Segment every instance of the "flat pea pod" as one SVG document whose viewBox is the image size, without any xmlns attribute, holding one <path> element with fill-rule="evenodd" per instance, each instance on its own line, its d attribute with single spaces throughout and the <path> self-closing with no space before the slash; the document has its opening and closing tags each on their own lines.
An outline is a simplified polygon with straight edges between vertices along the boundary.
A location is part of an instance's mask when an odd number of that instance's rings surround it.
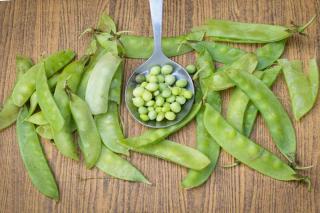
<svg viewBox="0 0 320 213">
<path fill-rule="evenodd" d="M 294 60 L 295 61 L 290 61 L 286 59 L 277 60 L 282 67 L 282 68 L 286 83 L 288 88 L 291 101 L 291 105 L 295 119 L 298 120 L 311 110 L 315 102 L 317 96 L 319 85 L 318 80 L 319 82 L 318 66 L 317 68 L 316 60 L 310 60 L 309 65 L 310 68 L 309 75 L 304 75 L 303 70 L 302 61 Z M 312 81 L 316 81 L 317 83 L 312 85 Z"/>
<path fill-rule="evenodd" d="M 43 194 L 53 199 L 58 200 L 59 198 L 59 193 L 57 184 L 49 166 L 47 160 L 43 151 L 38 137 L 35 131 L 34 125 L 24 120 L 27 118 L 28 113 L 27 108 L 23 107 L 18 117 L 17 122 L 17 129 L 18 141 L 21 157 L 23 161 L 29 176 L 34 186 Z"/>
<path fill-rule="evenodd" d="M 295 163 L 296 145 L 296 141 L 295 132 L 293 126 L 287 113 L 279 101 L 269 88 L 261 81 L 257 78 L 251 74 L 247 72 L 234 69 L 228 69 L 226 72 L 229 77 L 236 85 L 239 88 L 246 94 L 258 109 L 262 115 L 268 127 L 274 141 L 276 145 L 280 151 L 291 163 Z"/>
<path fill-rule="evenodd" d="M 36 125 L 47 125 L 48 123 L 48 122 L 44 116 L 42 112 L 43 111 L 38 111 L 40 112 L 35 113 L 26 119 L 26 121 L 27 121 Z"/>
<path fill-rule="evenodd" d="M 180 165 L 188 168 L 196 170 L 200 170 L 206 167 L 211 161 L 203 154 L 199 151 L 184 145 L 167 140 L 164 140 L 160 142 L 155 144 L 150 144 L 145 146 L 137 147 L 130 147 L 133 151 L 148 155 L 154 156 Z"/>
<path fill-rule="evenodd" d="M 44 63 L 41 64 L 43 65 L 39 68 L 36 79 L 36 92 L 39 105 L 45 118 L 55 131 L 57 131 L 61 130 L 65 122 L 63 117 L 50 91 L 50 90 L 49 86 L 47 82 L 47 79 L 45 71 L 45 67 Z"/>
<path fill-rule="evenodd" d="M 86 102 L 76 95 L 69 91 L 70 101 L 70 108 L 72 115 L 77 127 L 78 133 L 80 137 L 80 148 L 83 153 L 85 161 L 87 168 L 91 168 L 95 165 L 99 158 L 101 151 L 101 139 L 94 120 L 91 114 L 89 107 Z"/>
<path fill-rule="evenodd" d="M 42 69 L 42 63 L 45 63 L 45 69 L 46 75 L 48 78 L 61 69 L 66 65 L 74 58 L 75 54 L 73 51 L 69 50 L 63 50 L 65 51 L 58 52 L 51 55 L 39 63 L 30 68 L 18 81 L 13 90 L 12 96 L 14 104 L 15 104 L 20 107 L 25 104 L 30 97 L 34 91 L 36 86 L 36 80 L 37 74 L 39 69 Z"/>
<path fill-rule="evenodd" d="M 104 146 L 102 146 L 101 154 L 98 161 L 97 160 L 96 167 L 98 168 L 102 171 L 111 176 L 116 178 L 125 180 L 129 181 L 140 182 L 148 184 L 151 184 L 143 174 L 129 162 L 121 157 L 114 153 Z"/>
<path fill-rule="evenodd" d="M 16 121 L 19 111 L 19 107 L 16 106 L 13 102 L 12 95 L 10 95 L 6 100 L 3 105 L 0 112 L 0 131 L 8 127 Z M 23 56 L 17 56 L 16 59 L 16 71 L 17 79 L 19 79 L 31 66 L 32 68 L 33 63 L 31 59 Z"/>
<path fill-rule="evenodd" d="M 128 148 L 127 148 L 120 143 L 120 140 L 124 139 L 124 136 L 122 132 L 122 129 L 120 125 L 118 111 L 118 106 L 115 102 L 109 101 L 109 108 L 107 113 L 96 116 L 95 117 L 96 125 L 97 127 L 103 143 L 109 149 L 113 152 L 126 155 L 130 155 L 129 154 Z"/>
<path fill-rule="evenodd" d="M 260 48 L 257 48 L 256 53 L 258 61 L 258 64 L 256 68 L 258 70 L 262 70 L 272 65 L 275 61 L 279 59 L 283 53 L 285 48 L 286 40 L 280 40 L 280 41 L 269 43 Z"/>
<path fill-rule="evenodd" d="M 123 139 L 125 140 L 120 140 L 121 143 L 130 147 L 139 147 L 155 143 L 162 141 L 168 136 L 172 134 L 177 131 L 191 121 L 196 115 L 199 111 L 202 105 L 202 96 L 201 91 L 198 90 L 196 93 L 195 102 L 192 107 L 191 111 L 189 113 L 183 120 L 176 124 L 168 127 L 167 128 L 151 129 L 146 131 L 142 134 L 139 136 Z"/>
<path fill-rule="evenodd" d="M 110 86 L 109 95 L 109 102 L 110 100 L 120 105 L 121 103 L 121 92 L 123 76 L 123 62 L 121 62 L 113 78 Z"/>
<path fill-rule="evenodd" d="M 305 180 L 306 178 L 299 175 L 289 166 L 274 155 L 259 145 L 255 143 L 248 138 L 244 136 L 240 133 L 228 123 L 221 115 L 221 114 L 208 104 L 207 103 L 204 115 L 204 124 L 210 134 L 223 149 L 241 162 L 245 164 L 251 168 L 265 175 L 275 179 L 284 181 Z"/>
<path fill-rule="evenodd" d="M 241 43 L 267 43 L 279 41 L 283 40 L 291 36 L 296 33 L 301 33 L 315 20 L 316 16 L 314 16 L 309 22 L 302 26 L 298 26 L 288 27 L 276 25 L 260 24 L 248 23 L 236 22 L 223 20 L 219 20 L 213 19 L 208 21 L 205 25 L 198 27 L 194 28 L 193 31 L 198 31 L 205 32 L 206 36 L 211 38 L 212 40 L 219 41 Z"/>
<path fill-rule="evenodd" d="M 112 54 L 112 53 L 108 52 L 100 58 L 100 59 L 95 65 L 89 78 L 87 86 L 85 99 L 89 106 L 91 110 L 92 114 L 96 115 L 106 113 L 108 108 L 109 97 L 109 90 L 111 85 L 112 79 L 119 66 L 121 62 L 121 58 Z"/>
<path fill-rule="evenodd" d="M 54 139 L 53 135 L 53 131 L 50 125 L 40 125 L 42 126 L 38 126 L 36 129 L 36 133 L 41 137 L 48 140 L 52 140 Z"/>
</svg>

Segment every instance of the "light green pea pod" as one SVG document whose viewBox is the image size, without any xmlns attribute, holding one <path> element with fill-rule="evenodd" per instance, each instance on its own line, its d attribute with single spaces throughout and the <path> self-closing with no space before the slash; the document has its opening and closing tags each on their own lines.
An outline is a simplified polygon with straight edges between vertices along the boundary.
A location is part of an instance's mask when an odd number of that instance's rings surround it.
<svg viewBox="0 0 320 213">
<path fill-rule="evenodd" d="M 118 104 L 119 106 L 121 103 L 121 91 L 122 87 L 123 73 L 123 62 L 121 62 L 117 69 L 116 73 L 115 73 L 110 86 L 109 95 L 109 101 L 112 101 Z"/>
<path fill-rule="evenodd" d="M 36 125 L 47 125 L 48 123 L 48 122 L 45 118 L 42 112 L 43 111 L 38 111 L 40 112 L 35 113 L 26 119 L 26 121 L 27 121 Z"/>
<path fill-rule="evenodd" d="M 98 168 L 110 176 L 124 180 L 138 182 L 146 183 L 147 184 L 151 184 L 143 174 L 129 162 L 111 151 L 107 148 L 103 146 L 102 147 L 101 154 L 98 161 L 97 160 L 96 167 Z"/>
<path fill-rule="evenodd" d="M 292 124 L 290 119 L 287 113 L 279 101 L 273 93 L 264 83 L 254 76 L 248 72 L 235 69 L 228 69 L 226 72 L 231 80 L 235 83 L 237 87 L 241 89 L 250 99 L 258 109 L 262 115 L 268 127 L 274 141 L 276 145 L 280 151 L 291 163 L 295 163 L 296 146 L 296 142 L 295 131 Z"/>
<path fill-rule="evenodd" d="M 65 122 L 63 117 L 50 91 L 50 90 L 49 86 L 47 82 L 47 79 L 45 71 L 45 66 L 43 62 L 41 67 L 40 65 L 37 75 L 36 80 L 36 92 L 39 105 L 45 118 L 53 129 L 57 131 L 61 130 Z"/>
<path fill-rule="evenodd" d="M 95 65 L 89 78 L 87 86 L 85 99 L 89 106 L 92 114 L 96 115 L 106 113 L 108 109 L 109 91 L 113 77 L 119 66 L 121 62 L 121 58 L 112 54 L 112 53 L 108 52 L 99 59 Z"/>
<path fill-rule="evenodd" d="M 18 117 L 17 122 L 17 129 L 18 141 L 21 157 L 23 161 L 29 176 L 34 186 L 43 194 L 53 199 L 58 200 L 59 198 L 59 193 L 56 181 L 47 162 L 47 160 L 43 151 L 39 140 L 34 128 L 34 125 L 24 120 L 27 118 L 28 113 L 27 108 L 23 107 Z"/>
<path fill-rule="evenodd" d="M 36 129 L 37 134 L 41 137 L 48 140 L 53 140 L 53 131 L 51 127 L 49 126 L 51 125 L 40 125 L 42 126 L 38 126 Z"/>
<path fill-rule="evenodd" d="M 311 110 L 315 103 L 318 91 L 319 85 L 319 77 L 318 68 L 315 60 L 310 60 L 309 65 L 310 70 L 308 75 L 305 75 L 303 72 L 302 62 L 297 60 L 293 61 L 289 61 L 286 59 L 277 60 L 282 67 L 282 68 L 286 83 L 288 88 L 291 101 L 291 105 L 295 119 L 298 120 Z"/>
<path fill-rule="evenodd" d="M 102 32 L 111 33 L 111 32 L 116 33 L 117 29 L 116 31 L 116 26 L 112 18 L 105 12 L 100 16 L 98 23 L 97 24 L 97 30 Z"/>
<path fill-rule="evenodd" d="M 207 103 L 204 115 L 204 124 L 210 134 L 223 149 L 231 155 L 237 159 L 251 168 L 265 175 L 278 180 L 287 181 L 304 181 L 310 184 L 308 177 L 304 177 L 296 173 L 293 169 L 270 152 L 265 149 L 240 133 L 228 123 L 221 115 L 221 114 L 208 104 Z"/>
<path fill-rule="evenodd" d="M 0 131 L 8 127 L 16 121 L 19 111 L 19 107 L 16 106 L 13 102 L 12 95 L 10 95 L 6 100 L 3 105 L 0 112 Z M 19 79 L 26 71 L 32 67 L 33 63 L 31 59 L 23 56 L 17 56 L 16 59 L 16 71 L 17 79 Z"/>
<path fill-rule="evenodd" d="M 70 108 L 72 115 L 77 127 L 78 133 L 80 137 L 80 148 L 84 156 L 85 161 L 87 168 L 91 168 L 95 165 L 99 158 L 101 151 L 101 141 L 99 133 L 95 124 L 95 122 L 91 114 L 89 107 L 86 102 L 79 97 L 74 94 L 70 91 L 68 91 L 70 99 Z"/>
<path fill-rule="evenodd" d="M 258 64 L 256 68 L 258 70 L 262 70 L 266 68 L 271 66 L 274 62 L 280 58 L 283 53 L 285 48 L 286 40 L 281 40 L 281 41 L 269 43 L 260 48 L 257 48 L 256 53 L 258 61 Z"/>
<path fill-rule="evenodd" d="M 46 75 L 48 78 L 50 77 L 61 69 L 66 65 L 74 58 L 75 54 L 73 51 L 69 50 L 65 50 L 65 51 L 58 52 L 51 55 L 42 61 L 42 62 L 35 65 L 28 70 L 18 81 L 15 87 L 14 87 L 12 96 L 14 104 L 21 107 L 23 105 L 24 105 L 33 93 L 35 91 L 37 74 L 39 69 L 41 69 L 43 63 L 45 63 L 45 69 Z"/>
</svg>

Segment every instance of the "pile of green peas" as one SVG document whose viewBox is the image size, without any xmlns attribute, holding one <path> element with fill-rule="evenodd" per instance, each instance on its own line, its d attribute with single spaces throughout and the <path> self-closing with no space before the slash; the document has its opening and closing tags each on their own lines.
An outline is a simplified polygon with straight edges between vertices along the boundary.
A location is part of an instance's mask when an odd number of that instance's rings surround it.
<svg viewBox="0 0 320 213">
<path fill-rule="evenodd" d="M 135 78 L 137 85 L 133 91 L 133 95 L 132 102 L 138 109 L 140 119 L 144 121 L 155 120 L 159 122 L 165 119 L 171 121 L 175 119 L 177 114 L 182 110 L 182 106 L 186 103 L 187 100 L 192 98 L 193 94 L 190 90 L 186 89 L 188 82 L 186 79 L 176 79 L 176 75 L 173 75 L 174 69 L 171 65 L 167 64 L 161 67 L 157 65 L 152 67 L 146 75 L 142 74 L 138 74 Z"/>
</svg>

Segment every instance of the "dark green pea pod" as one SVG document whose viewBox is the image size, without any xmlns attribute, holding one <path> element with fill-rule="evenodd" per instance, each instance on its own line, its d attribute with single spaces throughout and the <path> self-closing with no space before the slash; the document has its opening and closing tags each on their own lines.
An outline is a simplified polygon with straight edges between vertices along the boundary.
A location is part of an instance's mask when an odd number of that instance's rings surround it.
<svg viewBox="0 0 320 213">
<path fill-rule="evenodd" d="M 247 23 L 237 22 L 222 20 L 218 20 L 214 19 L 210 20 L 204 25 L 194 28 L 193 31 L 198 31 L 205 32 L 205 35 L 213 40 L 218 41 L 230 42 L 241 43 L 267 43 L 280 41 L 286 39 L 290 37 L 294 34 L 298 33 L 302 34 L 307 27 L 315 20 L 316 16 L 314 16 L 309 22 L 302 26 L 296 26 L 288 27 L 276 25 L 260 24 Z"/>
<path fill-rule="evenodd" d="M 8 127 L 16 121 L 19 111 L 19 107 L 16 106 L 13 102 L 12 95 L 10 95 L 6 100 L 1 108 L 0 115 L 0 131 Z M 18 79 L 29 69 L 33 66 L 33 63 L 31 59 L 23 56 L 17 56 L 16 59 L 16 71 L 17 79 Z"/>
<path fill-rule="evenodd" d="M 240 133 L 225 120 L 220 113 L 208 104 L 207 103 L 204 115 L 204 124 L 210 134 L 223 149 L 242 163 L 259 172 L 274 179 L 284 181 L 302 181 L 306 182 L 310 185 L 310 181 L 308 177 L 304 177 L 296 173 L 292 168 L 282 161 L 276 156 Z"/>
<path fill-rule="evenodd" d="M 123 60 L 118 67 L 118 68 L 113 78 L 110 86 L 109 95 L 109 101 L 112 101 L 118 104 L 119 106 L 121 103 L 121 93 L 123 77 L 123 67 L 124 69 Z"/>
<path fill-rule="evenodd" d="M 57 185 L 55 179 L 47 162 L 47 160 L 41 146 L 41 144 L 35 131 L 34 125 L 30 123 L 25 121 L 28 115 L 27 107 L 23 107 L 18 117 L 17 122 L 17 128 L 18 142 L 21 156 L 27 171 L 32 182 L 35 187 L 43 194 L 53 199 L 58 200 L 59 198 L 59 193 Z"/>
<path fill-rule="evenodd" d="M 45 69 L 46 75 L 49 79 L 52 75 L 60 70 L 65 66 L 75 57 L 75 53 L 73 51 L 69 50 L 65 50 L 53 54 L 42 60 L 42 62 L 35 65 L 28 70 L 18 81 L 13 90 L 12 96 L 14 104 L 21 107 L 23 105 L 24 105 L 31 96 L 35 90 L 36 83 L 36 79 L 38 71 L 41 67 L 44 62 L 45 66 Z"/>
</svg>

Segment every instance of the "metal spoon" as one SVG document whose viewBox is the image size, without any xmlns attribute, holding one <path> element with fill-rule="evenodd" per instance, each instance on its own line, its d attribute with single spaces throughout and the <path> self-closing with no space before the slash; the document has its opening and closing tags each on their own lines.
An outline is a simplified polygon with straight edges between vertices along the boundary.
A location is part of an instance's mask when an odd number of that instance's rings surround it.
<svg viewBox="0 0 320 213">
<path fill-rule="evenodd" d="M 170 126 L 175 124 L 182 120 L 189 112 L 192 106 L 194 100 L 194 96 L 183 105 L 181 112 L 178 113 L 176 119 L 172 121 L 164 120 L 159 122 L 153 121 L 142 121 L 139 116 L 138 109 L 133 105 L 132 100 L 133 95 L 132 92 L 136 85 L 135 79 L 136 75 L 141 74 L 147 74 L 152 66 L 158 65 L 162 66 L 166 64 L 170 64 L 174 68 L 173 75 L 175 75 L 176 79 L 187 79 L 188 83 L 187 89 L 190 90 L 194 95 L 194 87 L 192 79 L 187 72 L 182 66 L 175 62 L 171 60 L 166 56 L 164 54 L 162 50 L 161 40 L 162 28 L 162 16 L 163 0 L 149 0 L 152 21 L 154 38 L 154 48 L 153 53 L 149 59 L 144 63 L 134 70 L 127 83 L 125 93 L 125 99 L 127 107 L 134 119 L 146 126 L 154 128 L 162 128 Z"/>
</svg>

